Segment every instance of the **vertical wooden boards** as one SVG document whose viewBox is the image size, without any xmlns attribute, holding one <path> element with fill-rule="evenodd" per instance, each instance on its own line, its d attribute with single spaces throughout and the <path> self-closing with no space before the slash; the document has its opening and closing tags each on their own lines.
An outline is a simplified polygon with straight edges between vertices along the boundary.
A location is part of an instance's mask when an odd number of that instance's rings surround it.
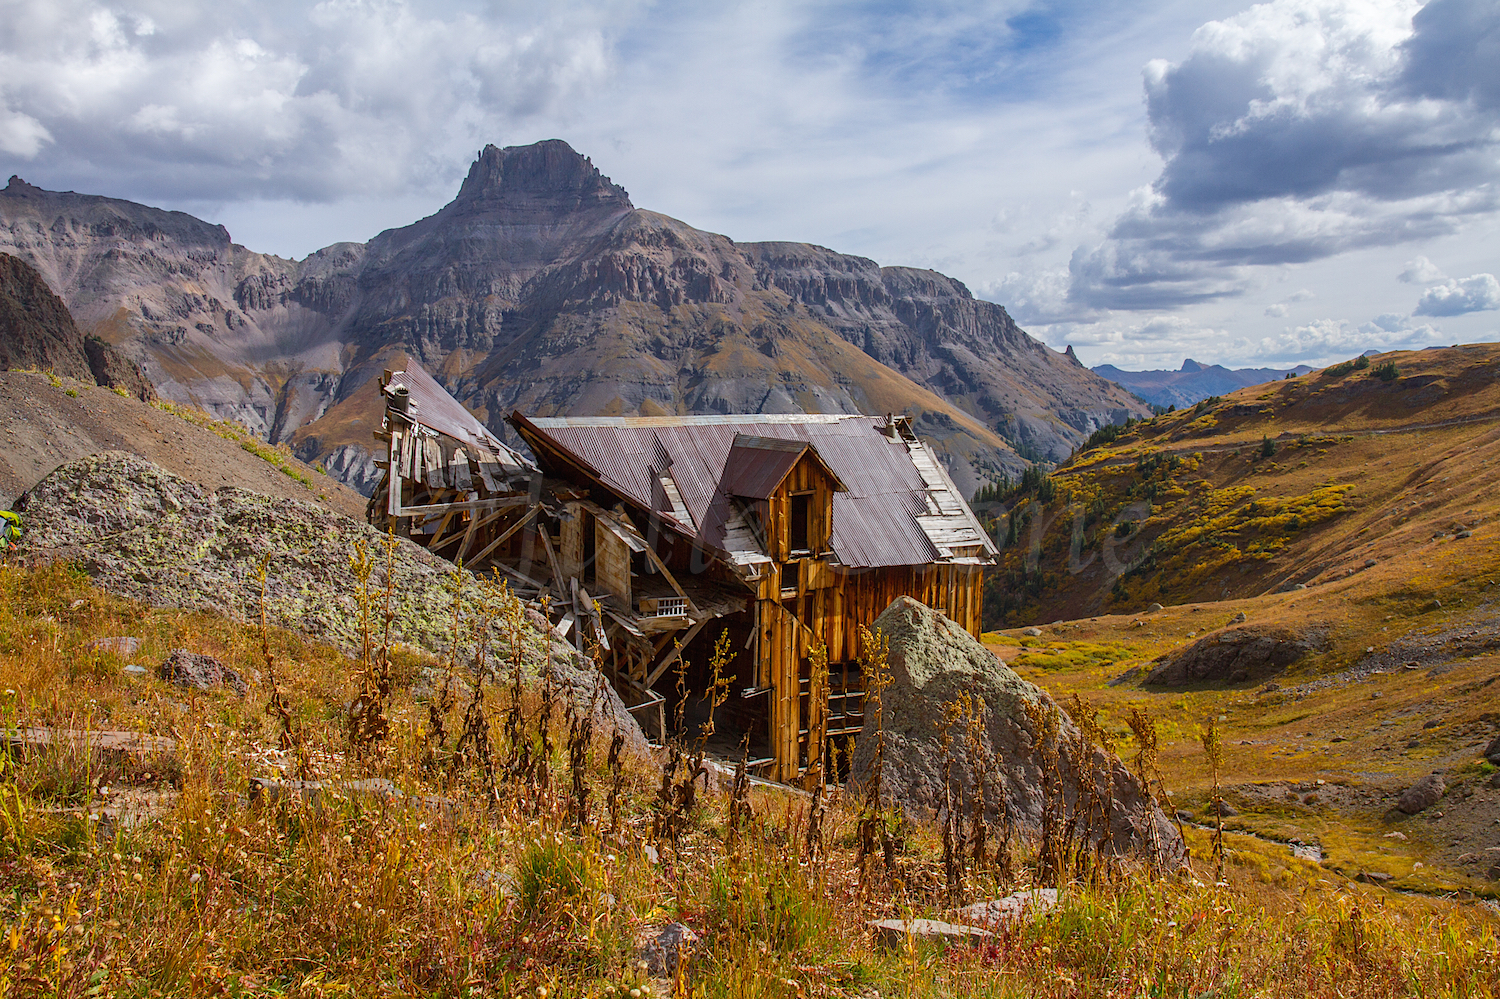
<svg viewBox="0 0 1500 999">
<path fill-rule="evenodd" d="M 427 438 L 422 441 L 423 451 L 423 461 L 424 469 L 421 478 L 432 487 L 444 487 L 448 485 L 441 444 L 434 438 Z"/>
<path fill-rule="evenodd" d="M 585 513 L 578 503 L 569 503 L 566 509 L 566 516 L 562 518 L 560 527 L 559 561 L 562 573 L 570 577 L 583 578 L 584 562 L 584 547 Z"/>
<path fill-rule="evenodd" d="M 631 606 L 630 551 L 626 543 L 597 518 L 595 528 L 595 576 L 598 586 L 619 597 L 627 608 Z"/>
</svg>

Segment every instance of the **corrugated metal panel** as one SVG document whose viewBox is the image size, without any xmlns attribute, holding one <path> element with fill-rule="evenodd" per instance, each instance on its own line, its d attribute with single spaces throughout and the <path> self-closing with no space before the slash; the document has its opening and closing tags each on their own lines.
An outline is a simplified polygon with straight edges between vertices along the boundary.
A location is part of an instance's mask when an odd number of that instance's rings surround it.
<svg viewBox="0 0 1500 999">
<path fill-rule="evenodd" d="M 411 363 L 406 371 L 393 372 L 389 385 L 406 387 L 411 401 L 416 404 L 415 412 L 407 414 L 414 422 L 476 449 L 476 460 L 502 465 L 507 476 L 535 471 L 535 466 L 524 457 L 504 444 L 420 366 Z"/>
<path fill-rule="evenodd" d="M 729 495 L 757 499 L 768 499 L 810 447 L 807 442 L 749 436 L 737 433 L 726 460 L 722 482 L 723 491 Z"/>
<path fill-rule="evenodd" d="M 952 544 L 963 536 L 955 516 L 963 517 L 977 530 L 972 542 L 993 550 L 941 468 L 918 468 L 933 462 L 930 453 L 911 454 L 905 441 L 882 434 L 875 419 L 863 416 L 777 414 L 749 416 L 533 419 L 532 424 L 563 448 L 597 468 L 605 484 L 643 506 L 659 510 L 660 453 L 670 458 L 670 473 L 704 540 L 718 547 L 732 513 L 721 485 L 737 434 L 809 443 L 848 491 L 835 494 L 831 544 L 840 563 L 853 568 L 926 564 L 943 558 L 918 519 L 938 515 L 943 540 Z"/>
</svg>

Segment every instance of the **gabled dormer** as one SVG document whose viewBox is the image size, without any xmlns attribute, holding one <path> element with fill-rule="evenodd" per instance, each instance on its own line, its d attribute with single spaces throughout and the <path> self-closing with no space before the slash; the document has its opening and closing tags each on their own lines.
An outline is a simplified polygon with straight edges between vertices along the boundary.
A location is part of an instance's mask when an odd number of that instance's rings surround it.
<svg viewBox="0 0 1500 999">
<path fill-rule="evenodd" d="M 736 434 L 727 458 L 720 486 L 724 494 L 746 503 L 768 556 L 779 562 L 825 557 L 830 553 L 834 493 L 848 490 L 808 441 Z"/>
</svg>

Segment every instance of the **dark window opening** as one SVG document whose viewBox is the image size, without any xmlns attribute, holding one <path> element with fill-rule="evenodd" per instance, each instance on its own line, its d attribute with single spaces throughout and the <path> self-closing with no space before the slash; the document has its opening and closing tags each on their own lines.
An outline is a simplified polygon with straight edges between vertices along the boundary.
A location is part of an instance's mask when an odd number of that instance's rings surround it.
<svg viewBox="0 0 1500 999">
<path fill-rule="evenodd" d="M 789 548 L 794 552 L 806 552 L 810 550 L 809 538 L 810 534 L 809 527 L 811 494 L 803 493 L 791 495 L 788 527 L 789 533 Z"/>
</svg>

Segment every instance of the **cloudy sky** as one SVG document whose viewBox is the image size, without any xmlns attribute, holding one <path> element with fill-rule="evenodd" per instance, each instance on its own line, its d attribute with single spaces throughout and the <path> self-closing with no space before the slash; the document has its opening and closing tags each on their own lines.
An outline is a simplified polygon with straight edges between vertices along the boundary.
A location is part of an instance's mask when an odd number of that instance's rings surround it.
<svg viewBox="0 0 1500 999">
<path fill-rule="evenodd" d="M 478 148 L 563 137 L 630 192 L 634 203 L 743 240 L 810 240 L 887 263 L 934 267 L 961 279 L 1055 348 L 1072 343 L 1085 363 L 1174 368 L 1186 357 L 1235 365 L 1321 363 L 1376 349 L 1500 339 L 1500 0 L 1279 0 L 1257 5 L 1221 0 L 930 0 L 926 4 L 779 0 L 744 4 L 630 0 L 470 3 L 373 0 L 100 3 L 95 0 L 0 0 L 0 167 L 40 186 L 125 197 L 223 222 L 248 247 L 292 256 L 410 222 L 450 200 Z"/>
</svg>

